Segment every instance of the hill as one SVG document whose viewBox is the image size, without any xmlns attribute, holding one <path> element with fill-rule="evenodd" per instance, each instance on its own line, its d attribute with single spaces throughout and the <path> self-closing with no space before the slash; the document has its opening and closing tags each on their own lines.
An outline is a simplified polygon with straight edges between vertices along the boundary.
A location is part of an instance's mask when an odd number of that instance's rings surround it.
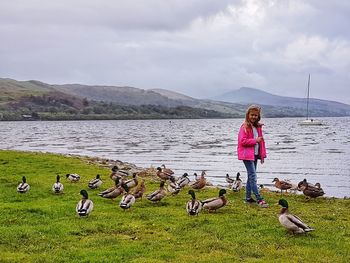
<svg viewBox="0 0 350 263">
<path fill-rule="evenodd" d="M 248 104 L 255 103 L 279 107 L 289 107 L 297 109 L 306 109 L 306 99 L 302 98 L 297 98 L 274 95 L 254 88 L 242 87 L 242 88 L 228 92 L 214 98 L 216 100 L 228 102 L 233 103 L 237 103 Z M 310 98 L 309 102 L 309 106 L 310 112 L 312 116 L 350 116 L 350 105 L 333 101 L 317 99 Z"/>
<path fill-rule="evenodd" d="M 305 116 L 306 103 L 305 99 L 286 97 L 275 95 L 254 88 L 243 88 L 220 95 L 214 100 L 208 100 L 198 99 L 179 93 L 163 89 L 155 89 L 147 90 L 131 87 L 104 86 L 73 84 L 57 85 L 47 84 L 36 80 L 22 81 L 0 78 L 0 120 L 40 119 L 45 120 L 82 119 L 123 119 L 168 118 L 230 118 L 243 117 L 248 104 L 257 103 L 264 107 L 264 117 L 298 117 Z M 316 117 L 341 116 L 350 116 L 350 105 L 324 100 L 310 99 L 310 116 Z"/>
</svg>

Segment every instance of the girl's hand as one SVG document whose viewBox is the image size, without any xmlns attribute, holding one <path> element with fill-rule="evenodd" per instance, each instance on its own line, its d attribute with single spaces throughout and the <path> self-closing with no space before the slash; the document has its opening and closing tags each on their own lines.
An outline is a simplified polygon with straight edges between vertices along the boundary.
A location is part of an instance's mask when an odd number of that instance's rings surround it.
<svg viewBox="0 0 350 263">
<path fill-rule="evenodd" d="M 256 140 L 259 144 L 262 140 L 263 142 L 263 137 L 257 137 Z"/>
<path fill-rule="evenodd" d="M 264 162 L 264 160 L 263 159 L 260 160 L 261 162 L 262 165 Z"/>
</svg>

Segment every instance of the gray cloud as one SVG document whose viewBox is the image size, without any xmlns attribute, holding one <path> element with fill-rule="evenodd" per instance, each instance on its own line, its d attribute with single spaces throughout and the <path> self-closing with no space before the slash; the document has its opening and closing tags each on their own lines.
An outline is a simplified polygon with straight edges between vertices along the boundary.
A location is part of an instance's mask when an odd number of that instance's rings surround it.
<svg viewBox="0 0 350 263">
<path fill-rule="evenodd" d="M 36 0 L 0 1 L 0 33 L 2 37 L 0 48 L 0 76 L 21 80 L 35 79 L 50 83 L 73 83 L 119 85 L 134 86 L 140 88 L 165 88 L 201 98 L 215 96 L 219 93 L 245 86 L 254 87 L 279 95 L 302 97 L 306 95 L 307 75 L 311 72 L 312 80 L 311 97 L 340 101 L 350 104 L 349 76 L 350 62 L 350 47 L 348 26 L 350 21 L 350 4 L 346 1 L 318 1 L 314 0 L 266 1 L 252 0 L 230 1 L 190 0 L 111 1 L 83 0 L 69 1 L 63 0 L 56 3 Z"/>
</svg>

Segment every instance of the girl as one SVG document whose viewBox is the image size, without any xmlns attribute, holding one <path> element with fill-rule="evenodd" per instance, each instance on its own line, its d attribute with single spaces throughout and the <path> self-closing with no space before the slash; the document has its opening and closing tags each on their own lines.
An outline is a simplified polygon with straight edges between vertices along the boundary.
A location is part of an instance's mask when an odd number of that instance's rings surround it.
<svg viewBox="0 0 350 263">
<path fill-rule="evenodd" d="M 237 149 L 238 155 L 238 159 L 243 161 L 246 168 L 248 177 L 246 187 L 246 203 L 253 203 L 257 202 L 259 206 L 265 208 L 269 206 L 263 199 L 260 195 L 257 185 L 257 176 L 256 172 L 257 164 L 257 160 L 260 159 L 261 163 L 264 163 L 264 158 L 266 158 L 266 150 L 262 130 L 262 126 L 259 122 L 261 118 L 261 107 L 254 105 L 252 105 L 247 109 L 244 123 L 241 125 L 238 136 L 238 145 Z M 251 192 L 253 192 L 257 200 L 255 201 L 251 196 Z"/>
</svg>

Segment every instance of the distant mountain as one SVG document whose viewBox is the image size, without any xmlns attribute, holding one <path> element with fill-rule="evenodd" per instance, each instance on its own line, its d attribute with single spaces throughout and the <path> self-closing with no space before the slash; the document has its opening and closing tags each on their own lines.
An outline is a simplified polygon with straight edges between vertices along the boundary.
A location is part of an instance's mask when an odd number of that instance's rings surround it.
<svg viewBox="0 0 350 263">
<path fill-rule="evenodd" d="M 131 87 L 104 86 L 73 84 L 57 85 L 44 83 L 36 80 L 22 81 L 0 78 L 0 119 L 5 120 L 21 119 L 21 115 L 31 115 L 28 113 L 34 113 L 41 116 L 47 116 L 43 119 L 87 119 L 92 118 L 96 119 L 141 118 L 198 118 L 209 117 L 218 118 L 223 117 L 227 118 L 244 117 L 245 111 L 248 104 L 256 103 L 264 106 L 264 117 L 301 117 L 306 115 L 306 99 L 278 96 L 254 88 L 243 88 L 223 94 L 212 100 L 197 99 L 183 94 L 163 89 L 157 89 L 147 90 Z M 350 116 L 350 105 L 327 100 L 310 99 L 310 116 L 316 117 L 339 116 Z"/>
<path fill-rule="evenodd" d="M 90 100 L 100 101 L 111 102 L 122 105 L 157 105 L 173 107 L 176 106 L 191 106 L 184 100 L 178 99 L 174 99 L 170 97 L 162 95 L 161 93 L 151 90 L 147 90 L 131 87 L 103 86 L 94 86 L 75 84 L 66 84 L 64 85 L 52 85 L 55 89 L 72 95 L 86 98 Z"/>
<path fill-rule="evenodd" d="M 306 109 L 306 99 L 302 98 L 297 98 L 280 96 L 268 93 L 254 88 L 242 87 L 242 88 L 228 92 L 214 98 L 216 100 L 228 102 L 233 103 L 248 104 L 252 104 L 254 103 L 262 105 L 267 105 L 279 107 L 290 107 L 298 109 Z M 333 101 L 309 98 L 309 105 L 310 113 L 314 116 L 350 116 L 350 105 Z"/>
</svg>

